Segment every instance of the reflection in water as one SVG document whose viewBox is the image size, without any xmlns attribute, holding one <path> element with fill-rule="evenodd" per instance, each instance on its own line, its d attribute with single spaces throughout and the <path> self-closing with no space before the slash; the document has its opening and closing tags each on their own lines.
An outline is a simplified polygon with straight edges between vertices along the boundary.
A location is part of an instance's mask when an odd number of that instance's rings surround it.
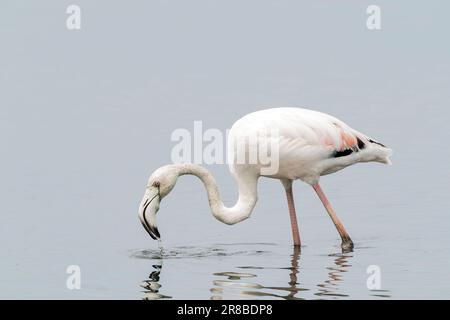
<svg viewBox="0 0 450 320">
<path fill-rule="evenodd" d="M 343 293 L 339 293 L 339 285 L 343 280 L 343 274 L 348 271 L 351 266 L 347 261 L 354 256 L 349 253 L 343 253 L 341 254 L 337 253 L 329 255 L 329 256 L 333 257 L 334 262 L 334 266 L 330 267 L 327 267 L 328 273 L 328 279 L 321 283 L 317 285 L 319 291 L 315 295 L 323 297 L 324 296 L 332 297 L 336 298 L 341 297 L 348 297 L 348 295 Z"/>
<path fill-rule="evenodd" d="M 151 259 L 159 260 L 161 264 L 156 264 L 152 265 L 154 271 L 151 272 L 148 278 L 141 283 L 141 287 L 145 289 L 144 294 L 143 300 L 154 300 L 158 299 L 171 298 L 170 296 L 166 296 L 159 293 L 161 287 L 160 283 L 160 274 L 162 269 L 164 252 L 163 248 L 159 242 L 159 253 L 152 252 Z"/>
<path fill-rule="evenodd" d="M 351 266 L 349 262 L 353 256 L 352 252 L 346 251 L 342 251 L 342 253 L 336 253 L 328 255 L 333 258 L 334 265 L 330 267 L 327 267 L 328 273 L 328 279 L 321 283 L 317 285 L 319 291 L 313 294 L 315 295 L 324 298 L 336 299 L 341 298 L 350 297 L 350 295 L 342 292 L 341 293 L 340 286 L 343 282 L 343 278 L 344 274 L 348 272 Z M 370 290 L 370 296 L 374 297 L 385 298 L 390 298 L 391 296 L 389 290 Z"/>
<path fill-rule="evenodd" d="M 330 266 L 326 267 L 327 273 L 327 279 L 316 285 L 310 282 L 308 290 L 305 283 L 300 282 L 299 275 L 304 274 L 303 278 L 311 279 L 315 272 L 309 269 L 303 269 L 300 273 L 300 250 L 294 247 L 293 251 L 289 258 L 289 267 L 276 267 L 244 266 L 236 267 L 243 272 L 223 271 L 212 273 L 215 278 L 212 282 L 213 286 L 210 290 L 210 299 L 277 299 L 294 300 L 305 299 L 309 294 L 309 298 L 316 296 L 320 299 L 336 299 L 350 297 L 348 293 L 342 291 L 342 285 L 344 281 L 344 276 L 352 266 L 350 262 L 353 257 L 353 252 L 334 253 L 327 256 L 332 258 Z M 170 296 L 160 293 L 161 287 L 160 275 L 163 267 L 163 260 L 170 259 L 190 259 L 222 257 L 235 255 L 256 257 L 264 254 L 269 255 L 274 253 L 269 251 L 255 250 L 243 250 L 235 249 L 240 246 L 235 245 L 217 245 L 211 248 L 187 247 L 178 247 L 167 251 L 159 250 L 142 250 L 133 252 L 131 256 L 135 258 L 148 259 L 159 262 L 152 266 L 153 269 L 147 279 L 142 282 L 141 287 L 145 289 L 143 299 L 149 300 L 171 298 Z M 265 278 L 262 273 L 269 270 L 273 270 L 273 274 L 287 270 L 285 286 L 269 286 L 261 284 Z M 386 290 L 369 291 L 370 296 L 381 298 L 390 298 L 390 292 Z M 267 246 L 269 244 L 258 244 L 259 248 L 263 245 Z"/>
<path fill-rule="evenodd" d="M 161 264 L 153 264 L 153 269 L 148 278 L 142 282 L 141 287 L 145 289 L 143 299 L 147 300 L 164 299 L 171 298 L 170 296 L 164 295 L 159 292 L 161 287 L 160 280 L 160 275 L 163 265 L 163 260 L 168 259 L 191 259 L 231 256 L 251 256 L 253 257 L 269 253 L 268 251 L 256 250 L 237 250 L 230 252 L 220 246 L 227 246 L 225 245 L 217 245 L 217 246 L 209 248 L 190 246 L 177 247 L 170 250 L 165 250 L 160 246 L 159 250 L 138 250 L 131 252 L 131 257 L 141 259 L 159 260 Z M 255 275 L 229 272 L 222 274 L 230 279 L 239 279 L 243 277 L 255 277 Z M 274 244 L 266 243 L 254 244 L 256 245 L 266 246 Z"/>
<path fill-rule="evenodd" d="M 256 283 L 246 281 L 246 279 L 256 277 L 256 275 L 248 273 L 224 272 L 214 273 L 215 276 L 227 277 L 229 280 L 213 280 L 214 287 L 210 290 L 212 294 L 211 299 L 216 300 L 224 299 L 222 296 L 225 289 L 231 289 L 235 293 L 231 292 L 232 298 L 246 298 L 248 299 L 261 297 L 268 297 L 276 299 L 283 299 L 290 300 L 301 299 L 294 296 L 300 291 L 306 291 L 310 289 L 297 287 L 298 283 L 297 275 L 299 272 L 298 268 L 299 264 L 300 250 L 298 247 L 294 247 L 292 256 L 291 257 L 291 265 L 287 268 L 277 268 L 280 269 L 287 269 L 290 271 L 289 276 L 288 286 L 282 287 L 263 286 Z M 269 269 L 269 268 L 246 266 L 239 268 L 243 269 Z M 226 295 L 228 299 L 230 294 Z"/>
<path fill-rule="evenodd" d="M 170 296 L 166 296 L 162 294 L 159 293 L 159 288 L 160 290 L 161 286 L 159 283 L 160 279 L 160 273 L 162 268 L 162 264 L 158 265 L 152 265 L 155 270 L 150 273 L 149 278 L 143 281 L 141 285 L 141 287 L 145 289 L 143 299 L 146 300 L 153 300 L 167 298 L 171 298 Z"/>
<path fill-rule="evenodd" d="M 371 296 L 381 298 L 391 298 L 391 295 L 389 290 L 370 290 Z"/>
</svg>

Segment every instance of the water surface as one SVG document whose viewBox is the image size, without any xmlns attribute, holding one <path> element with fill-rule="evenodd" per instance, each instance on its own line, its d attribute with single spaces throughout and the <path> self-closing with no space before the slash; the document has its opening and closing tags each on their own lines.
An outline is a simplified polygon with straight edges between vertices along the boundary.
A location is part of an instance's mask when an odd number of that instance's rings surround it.
<svg viewBox="0 0 450 320">
<path fill-rule="evenodd" d="M 449 194 L 450 160 L 450 44 L 447 40 L 449 1 L 377 1 L 382 13 L 382 30 L 371 31 L 366 28 L 366 9 L 373 1 L 228 0 L 146 1 L 121 2 L 76 0 L 82 11 L 82 30 L 69 32 L 66 27 L 66 9 L 70 1 L 2 1 L 0 5 L 0 298 L 77 299 L 385 299 L 450 298 L 450 199 Z M 341 253 L 338 234 L 312 188 L 299 182 L 293 185 L 302 243 L 301 253 L 293 250 L 287 205 L 282 185 L 276 180 L 260 179 L 257 204 L 251 218 L 233 226 L 222 225 L 211 216 L 204 188 L 195 177 L 181 177 L 171 194 L 162 201 L 157 218 L 162 238 L 163 252 L 142 228 L 136 213 L 149 175 L 157 168 L 171 162 L 172 132 L 183 127 L 193 133 L 194 121 L 202 120 L 204 130 L 211 128 L 226 132 L 236 120 L 251 111 L 274 107 L 306 107 L 329 113 L 393 149 L 392 166 L 361 164 L 322 178 L 321 185 L 356 245 L 353 252 Z M 238 192 L 226 165 L 207 165 L 216 178 L 225 205 L 234 205 Z M 68 290 L 66 269 L 73 264 L 81 268 L 81 290 Z M 381 288 L 375 292 L 367 289 L 367 267 L 376 265 L 381 273 Z"/>
<path fill-rule="evenodd" d="M 196 298 L 217 300 L 224 299 L 272 299 L 291 300 L 314 299 L 338 299 L 349 298 L 357 294 L 359 299 L 392 298 L 392 292 L 387 289 L 371 290 L 364 288 L 367 275 L 363 272 L 364 265 L 359 265 L 363 258 L 354 258 L 357 251 L 362 257 L 370 253 L 369 248 L 356 248 L 354 252 L 343 252 L 337 249 L 327 254 L 314 254 L 305 248 L 301 250 L 293 246 L 282 246 L 272 243 L 232 243 L 205 247 L 189 246 L 175 247 L 170 249 L 134 250 L 130 253 L 131 258 L 148 260 L 150 272 L 141 284 L 142 292 L 142 299 L 169 299 L 173 298 L 188 299 Z M 181 270 L 185 264 L 197 265 L 198 268 L 191 269 L 191 274 L 178 274 L 187 278 L 185 281 L 192 281 L 191 285 L 182 291 L 178 286 L 172 294 L 169 288 L 175 285 L 177 280 L 164 275 L 165 269 L 172 268 Z M 352 288 L 351 282 L 359 283 L 359 288 Z"/>
</svg>

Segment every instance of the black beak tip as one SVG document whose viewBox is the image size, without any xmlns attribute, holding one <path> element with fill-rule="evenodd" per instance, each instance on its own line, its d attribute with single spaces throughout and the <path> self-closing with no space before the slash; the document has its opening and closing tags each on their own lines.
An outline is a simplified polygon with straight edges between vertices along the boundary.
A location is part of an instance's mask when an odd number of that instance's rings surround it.
<svg viewBox="0 0 450 320">
<path fill-rule="evenodd" d="M 153 240 L 157 240 L 157 239 L 153 233 L 152 232 L 148 232 L 151 237 Z"/>
<path fill-rule="evenodd" d="M 160 238 L 160 234 L 157 228 L 155 227 L 150 226 L 144 223 L 143 224 L 144 228 L 154 241 L 155 240 L 159 240 Z"/>
<path fill-rule="evenodd" d="M 153 234 L 153 239 L 158 240 L 161 238 L 159 231 L 157 227 L 151 227 L 151 230 Z"/>
</svg>

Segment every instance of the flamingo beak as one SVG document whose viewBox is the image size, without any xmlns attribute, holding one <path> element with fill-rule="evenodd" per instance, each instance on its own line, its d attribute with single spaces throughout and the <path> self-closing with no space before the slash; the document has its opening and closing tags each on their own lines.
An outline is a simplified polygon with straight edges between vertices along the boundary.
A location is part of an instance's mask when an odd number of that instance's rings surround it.
<svg viewBox="0 0 450 320">
<path fill-rule="evenodd" d="M 157 227 L 156 220 L 156 214 L 159 209 L 160 200 L 159 191 L 155 192 L 146 192 L 142 201 L 139 208 L 139 217 L 141 222 L 145 229 L 154 240 L 160 240 L 160 234 Z"/>
</svg>

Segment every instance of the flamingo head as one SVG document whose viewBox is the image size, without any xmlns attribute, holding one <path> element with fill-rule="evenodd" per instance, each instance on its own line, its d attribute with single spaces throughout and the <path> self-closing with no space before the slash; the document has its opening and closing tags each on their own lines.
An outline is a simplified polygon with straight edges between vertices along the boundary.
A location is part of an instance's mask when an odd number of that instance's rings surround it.
<svg viewBox="0 0 450 320">
<path fill-rule="evenodd" d="M 156 215 L 158 211 L 161 200 L 163 198 L 172 190 L 175 185 L 178 176 L 168 166 L 157 169 L 150 177 L 142 200 L 139 207 L 139 217 L 142 224 L 151 237 L 156 240 L 160 239 L 160 234 L 157 227 L 156 219 Z"/>
</svg>

